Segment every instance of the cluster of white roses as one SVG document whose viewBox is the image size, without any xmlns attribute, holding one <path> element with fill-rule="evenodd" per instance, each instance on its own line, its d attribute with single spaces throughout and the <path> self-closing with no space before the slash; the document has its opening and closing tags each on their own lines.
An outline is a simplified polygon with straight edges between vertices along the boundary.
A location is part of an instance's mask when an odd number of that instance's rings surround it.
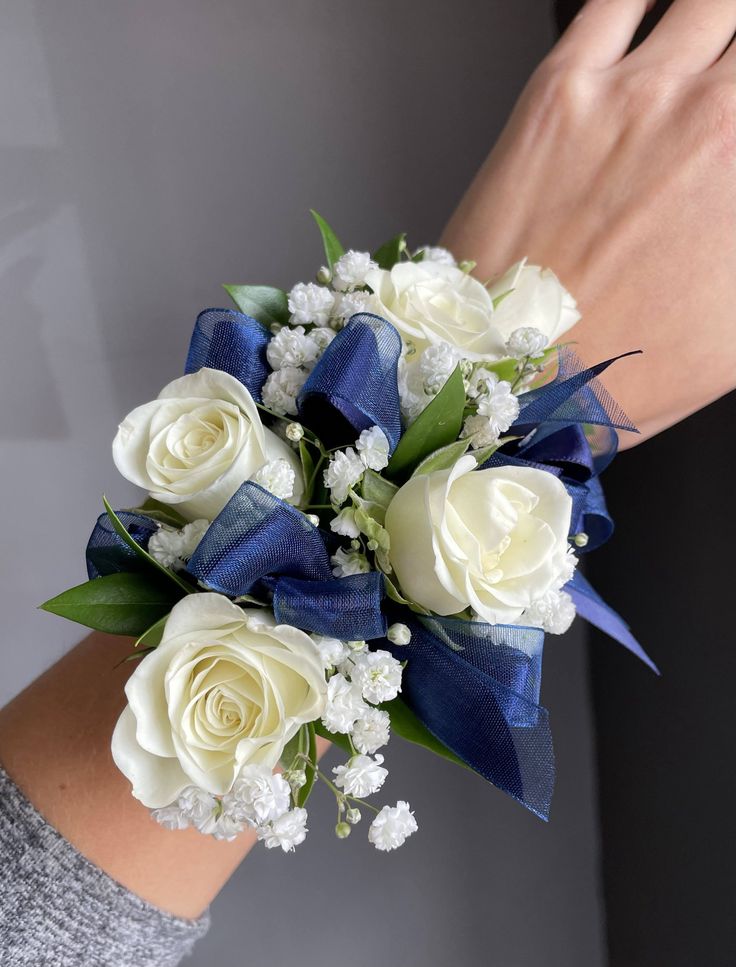
<svg viewBox="0 0 736 967">
<path fill-rule="evenodd" d="M 318 273 L 318 283 L 298 283 L 288 294 L 290 325 L 275 326 L 266 353 L 272 370 L 262 390 L 264 405 L 286 425 L 283 436 L 266 427 L 248 390 L 233 375 L 206 368 L 168 384 L 155 400 L 133 410 L 121 424 L 112 448 L 120 472 L 186 521 L 180 529 L 164 525 L 149 539 L 148 552 L 167 569 L 182 570 L 213 520 L 245 480 L 254 481 L 320 523 L 310 510 L 327 510 L 330 529 L 347 542 L 332 555 L 333 573 L 338 579 L 376 569 L 393 576 L 403 597 L 430 613 L 500 623 L 520 623 L 562 634 L 576 615 L 572 600 L 563 590 L 577 562 L 569 541 L 572 500 L 557 476 L 527 467 L 503 466 L 481 471 L 479 450 L 495 445 L 519 416 L 519 400 L 549 348 L 579 317 L 574 302 L 551 272 L 521 263 L 489 286 L 478 282 L 443 249 L 426 248 L 385 271 L 365 252 L 350 251 Z M 268 848 L 294 849 L 305 837 L 307 816 L 298 796 L 312 767 L 336 795 L 339 813 L 336 833 L 343 838 L 360 818 L 364 799 L 381 789 L 387 774 L 380 751 L 390 739 L 390 714 L 379 706 L 398 697 L 403 666 L 388 652 L 278 624 L 268 608 L 242 607 L 218 593 L 189 594 L 170 611 L 160 644 L 142 659 L 126 686 L 128 704 L 116 727 L 112 748 L 116 763 L 160 823 L 171 828 L 192 827 L 226 840 L 251 827 Z M 287 418 L 297 413 L 297 397 L 309 373 L 350 315 L 370 310 L 395 325 L 403 341 L 398 384 L 405 423 L 411 423 L 436 396 L 459 365 L 463 377 L 466 407 L 462 435 L 470 449 L 447 469 L 415 475 L 401 487 L 382 481 L 390 496 L 378 515 L 364 488 L 389 465 L 390 443 L 378 425 L 363 431 L 352 446 L 329 452 L 311 435 L 331 507 L 308 505 L 312 483 L 294 451 L 306 430 Z M 302 729 L 320 720 L 329 733 L 346 735 L 353 755 L 328 778 L 302 753 L 284 763 L 285 750 Z M 379 850 L 395 849 L 418 827 L 407 802 L 377 810 L 368 837 Z M 411 636 L 407 625 L 393 624 L 387 634 L 393 645 L 407 645 Z"/>
</svg>

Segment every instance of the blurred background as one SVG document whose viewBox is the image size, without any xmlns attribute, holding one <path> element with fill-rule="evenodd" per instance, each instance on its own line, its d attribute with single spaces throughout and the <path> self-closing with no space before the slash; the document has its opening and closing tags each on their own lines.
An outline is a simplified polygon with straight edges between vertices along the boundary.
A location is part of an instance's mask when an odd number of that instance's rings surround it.
<svg viewBox="0 0 736 967">
<path fill-rule="evenodd" d="M 120 507 L 135 497 L 113 468 L 109 446 L 119 419 L 181 373 L 191 328 L 199 308 L 228 304 L 220 282 L 259 282 L 287 286 L 312 277 L 323 257 L 308 209 L 318 208 L 353 247 L 370 248 L 403 229 L 415 244 L 435 241 L 454 205 L 493 142 L 526 78 L 556 36 L 552 6 L 547 0 L 314 2 L 251 0 L 131 0 L 118 4 L 96 0 L 0 0 L 0 283 L 4 339 L 0 356 L 0 506 L 3 512 L 0 593 L 4 625 L 0 703 L 4 703 L 80 638 L 79 627 L 35 610 L 39 602 L 84 579 L 83 548 L 105 494 Z M 637 738 L 639 728 L 664 734 L 675 693 L 579 625 L 567 637 L 548 640 L 542 701 L 550 709 L 558 762 L 557 790 L 548 827 L 484 782 L 395 740 L 389 748 L 390 798 L 405 797 L 415 805 L 421 831 L 398 854 L 378 855 L 359 828 L 347 843 L 334 839 L 332 799 L 316 792 L 308 841 L 292 856 L 255 850 L 213 906 L 213 929 L 188 964 L 245 965 L 463 967 L 480 963 L 508 967 L 601 967 L 611 965 L 725 963 L 716 944 L 704 960 L 685 960 L 688 938 L 678 934 L 666 959 L 656 957 L 659 934 L 646 928 L 650 912 L 665 930 L 672 908 L 647 872 L 650 831 L 679 807 L 666 789 L 639 797 L 661 745 Z M 652 560 L 654 493 L 638 485 L 632 508 L 630 474 L 656 474 L 642 451 L 619 462 L 612 501 L 623 522 L 619 541 L 599 569 L 599 580 L 655 637 L 641 637 L 663 664 L 656 616 L 644 614 L 630 556 L 633 545 L 641 568 L 672 568 L 661 594 L 677 594 L 677 558 Z M 589 648 L 599 653 L 595 669 L 604 807 L 602 861 Z M 666 844 L 682 835 L 676 823 L 657 844 L 670 879 L 683 873 Z M 696 909 L 723 920 L 697 889 Z M 603 911 L 604 871 L 616 937 Z M 645 721 L 659 700 L 659 719 Z"/>
</svg>

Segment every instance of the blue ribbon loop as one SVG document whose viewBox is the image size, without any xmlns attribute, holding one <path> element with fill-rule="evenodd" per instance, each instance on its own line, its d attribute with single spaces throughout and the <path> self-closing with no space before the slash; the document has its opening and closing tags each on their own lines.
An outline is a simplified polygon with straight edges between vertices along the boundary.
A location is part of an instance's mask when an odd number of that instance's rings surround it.
<svg viewBox="0 0 736 967">
<path fill-rule="evenodd" d="M 367 313 L 360 313 L 353 316 L 327 348 L 304 385 L 297 401 L 300 416 L 306 425 L 320 428 L 321 440 L 331 447 L 353 443 L 360 432 L 373 426 L 380 426 L 388 439 L 392 453 L 402 433 L 397 371 L 401 348 L 401 339 L 396 329 L 383 318 Z"/>
<path fill-rule="evenodd" d="M 281 575 L 309 580 L 332 580 L 329 551 L 319 530 L 302 513 L 251 481 L 246 481 L 238 490 L 211 524 L 187 566 L 188 572 L 209 588 L 233 597 L 250 593 L 263 578 Z"/>
<path fill-rule="evenodd" d="M 201 312 L 196 321 L 186 361 L 185 373 L 190 374 L 204 367 L 216 369 L 229 373 L 238 379 L 249 391 L 256 401 L 261 402 L 261 389 L 271 370 L 266 357 L 266 350 L 272 334 L 256 319 L 234 310 L 211 308 Z"/>
</svg>

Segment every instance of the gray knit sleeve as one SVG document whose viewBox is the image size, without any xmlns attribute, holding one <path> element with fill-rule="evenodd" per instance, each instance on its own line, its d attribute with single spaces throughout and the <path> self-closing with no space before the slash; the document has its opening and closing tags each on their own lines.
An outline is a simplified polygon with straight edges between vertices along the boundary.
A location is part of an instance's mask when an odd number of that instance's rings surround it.
<svg viewBox="0 0 736 967">
<path fill-rule="evenodd" d="M 87 859 L 49 825 L 0 767 L 0 964 L 4 967 L 131 967 L 175 967 L 190 951 L 196 941 L 206 933 L 210 922 L 207 914 L 198 920 L 183 920 L 160 910 L 125 889 Z"/>
</svg>

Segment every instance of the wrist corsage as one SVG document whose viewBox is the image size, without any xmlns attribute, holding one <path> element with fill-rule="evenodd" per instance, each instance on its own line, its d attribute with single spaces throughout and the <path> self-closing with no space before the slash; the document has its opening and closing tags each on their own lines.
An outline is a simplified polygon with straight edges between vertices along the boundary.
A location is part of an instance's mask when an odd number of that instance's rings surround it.
<svg viewBox="0 0 736 967">
<path fill-rule="evenodd" d="M 620 617 L 601 600 L 577 567 L 580 556 L 600 546 L 613 531 L 598 478 L 617 450 L 617 429 L 635 429 L 597 379 L 613 359 L 587 369 L 562 339 L 580 317 L 574 300 L 551 271 L 521 262 L 487 285 L 444 249 L 429 246 L 411 253 L 402 234 L 372 253 L 344 250 L 333 230 L 317 215 L 327 261 L 313 282 L 296 284 L 289 292 L 267 286 L 225 285 L 238 309 L 207 309 L 197 318 L 183 375 L 124 418 L 112 445 L 120 473 L 149 494 L 140 507 L 114 511 L 107 501 L 86 548 L 88 579 L 42 607 L 95 629 L 136 638 L 125 707 L 112 738 L 112 754 L 136 796 L 168 828 L 190 827 L 226 840 L 251 827 L 266 846 L 291 851 L 307 834 L 307 800 L 317 780 L 332 792 L 337 802 L 336 834 L 343 839 L 369 813 L 368 839 L 380 850 L 393 850 L 418 828 L 407 802 L 375 807 L 372 800 L 387 776 L 383 752 L 392 732 L 478 773 L 542 818 L 547 820 L 555 775 L 548 712 L 539 703 L 544 635 L 565 633 L 577 612 L 652 665 Z M 345 752 L 345 760 L 328 774 L 317 762 L 316 736 L 329 738 Z"/>
</svg>

